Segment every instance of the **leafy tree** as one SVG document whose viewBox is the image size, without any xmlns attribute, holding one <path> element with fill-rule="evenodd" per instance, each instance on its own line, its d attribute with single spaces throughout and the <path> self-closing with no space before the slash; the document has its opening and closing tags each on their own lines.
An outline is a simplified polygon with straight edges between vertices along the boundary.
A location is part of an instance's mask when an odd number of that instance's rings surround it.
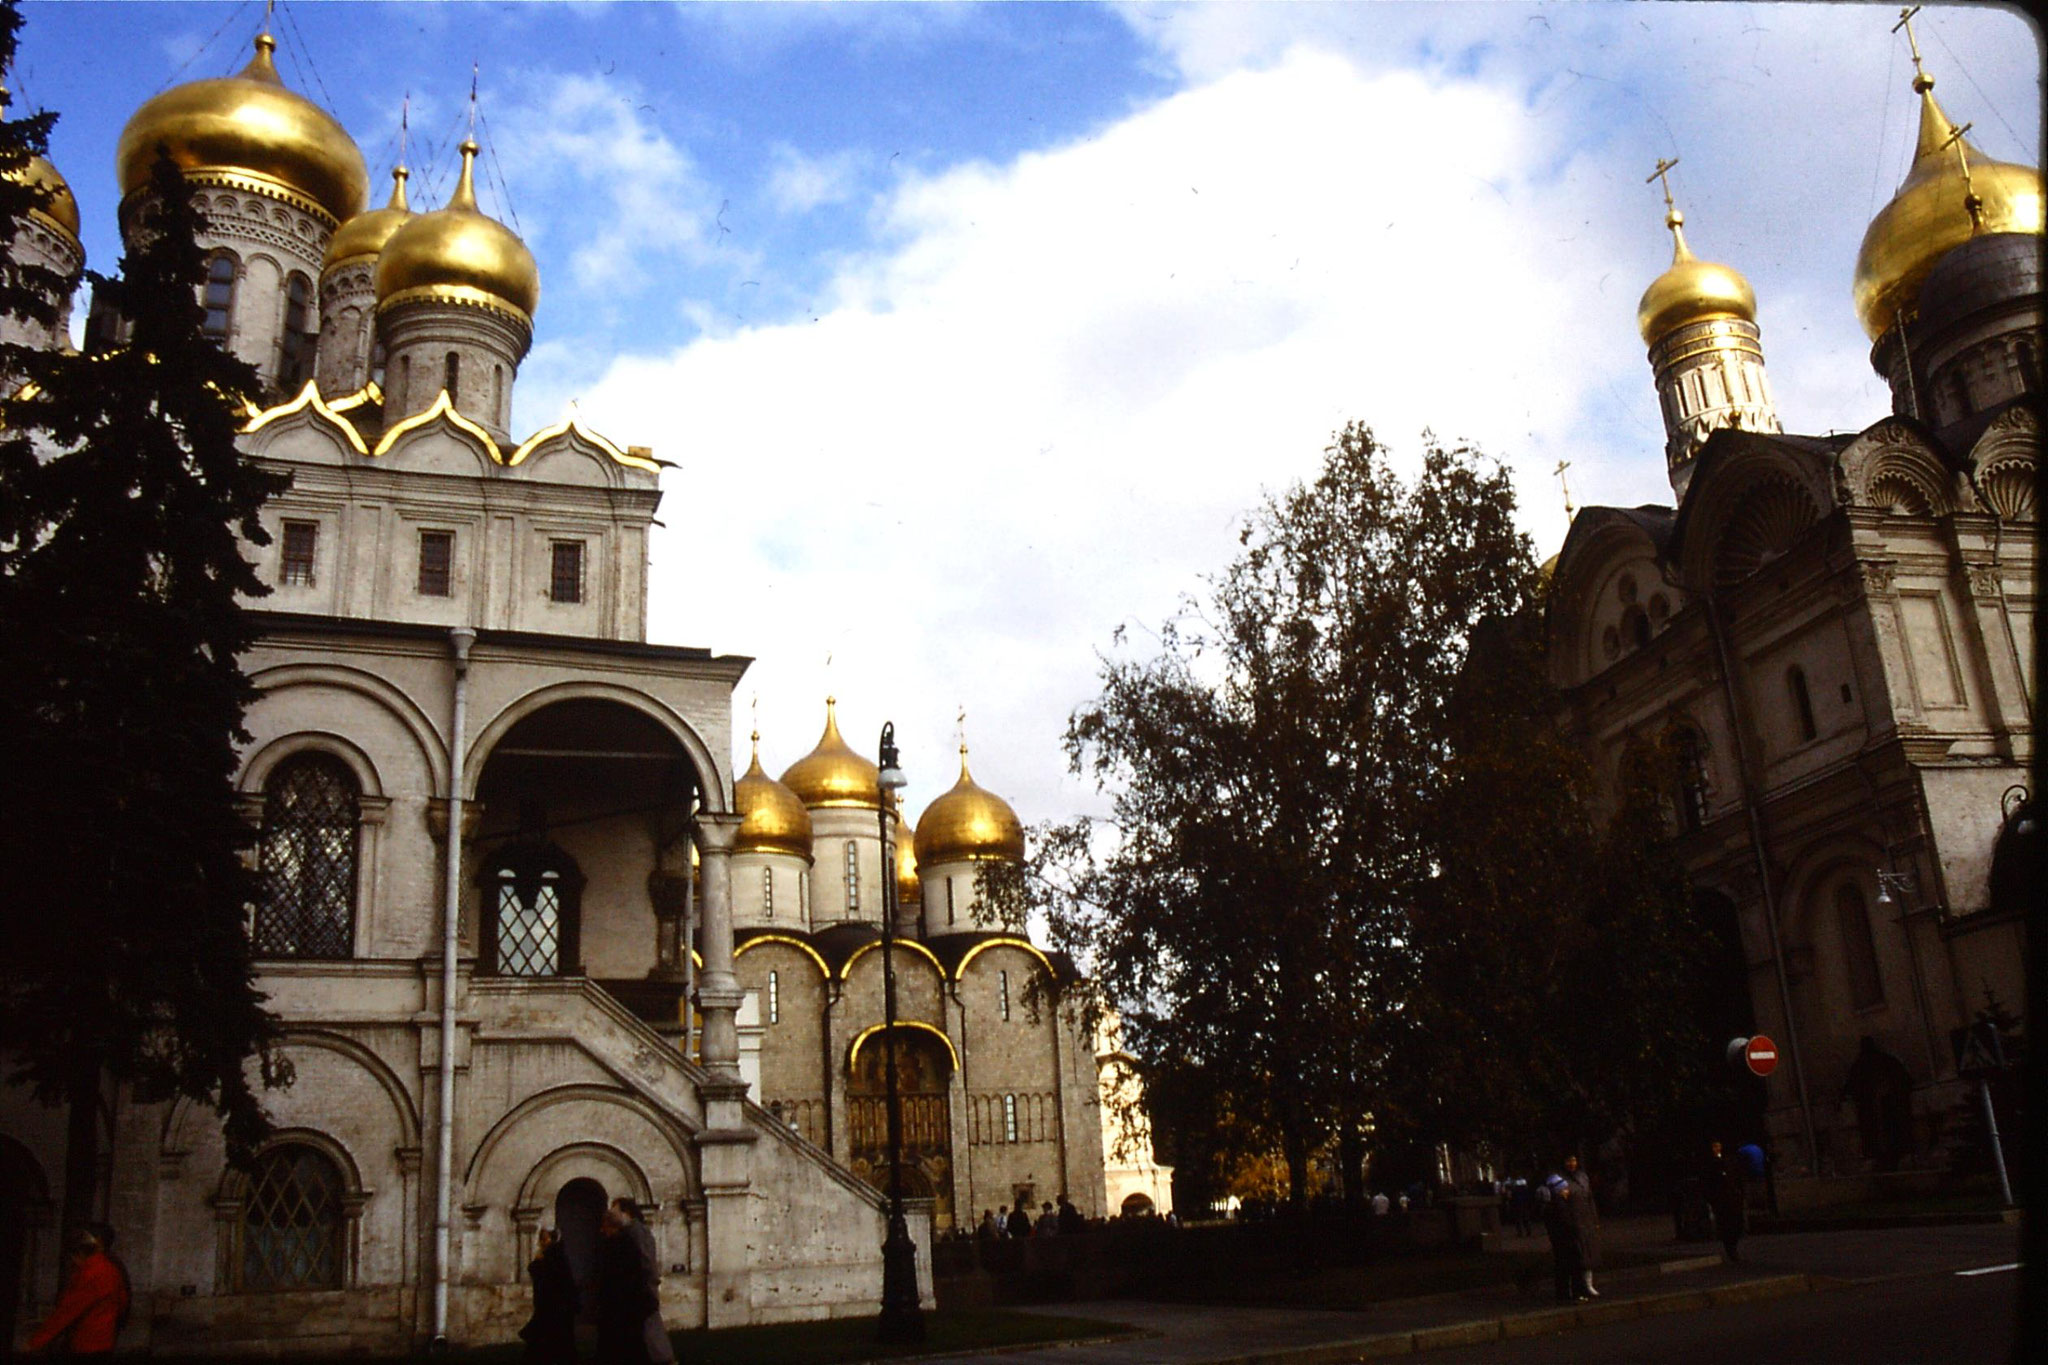
<svg viewBox="0 0 2048 1365">
<path fill-rule="evenodd" d="M 126 320 L 129 335 L 76 354 L 14 348 L 3 366 L 26 383 L 0 406 L 0 673 L 0 770 L 7 818 L 0 825 L 0 1024 L 12 1081 L 29 1084 L 40 1101 L 70 1105 L 65 1219 L 85 1218 L 94 1186 L 104 1077 L 131 1083 L 145 1096 L 182 1095 L 213 1106 L 224 1119 L 231 1150 L 243 1154 L 265 1131 L 251 1071 L 267 1086 L 289 1075 L 271 1050 L 277 1027 L 254 986 L 244 915 L 258 888 L 241 855 L 250 838 L 231 790 L 242 716 L 254 690 L 236 661 L 253 637 L 237 596 L 264 592 L 236 539 L 264 542 L 256 512 L 276 481 L 242 460 L 236 446 L 240 410 L 256 391 L 255 372 L 205 339 L 197 293 L 205 262 L 194 241 L 203 224 L 176 167 L 160 156 L 119 278 L 92 277 L 98 298 Z M 26 144 L 10 124 L 0 164 Z"/>
<path fill-rule="evenodd" d="M 1101 695 L 1072 714 L 1066 740 L 1071 763 L 1114 796 L 1106 830 L 1083 822 L 1042 832 L 1020 888 L 1047 915 L 1055 944 L 1083 960 L 1121 1012 L 1126 1042 L 1156 1095 L 1194 1123 L 1203 1107 L 1231 1115 L 1237 1134 L 1266 1133 L 1285 1157 L 1292 1201 L 1305 1199 L 1311 1151 L 1334 1134 L 1340 1140 L 1347 1196 L 1360 1197 L 1365 1126 L 1396 1099 L 1391 1075 L 1411 1028 L 1407 1009 L 1416 974 L 1407 912 L 1432 860 L 1424 820 L 1449 752 L 1447 707 L 1475 624 L 1519 609 L 1536 583 L 1528 542 L 1515 528 L 1508 475 L 1473 451 L 1428 440 L 1417 478 L 1404 483 L 1370 430 L 1354 424 L 1339 435 L 1315 480 L 1267 500 L 1244 524 L 1239 558 L 1159 633 L 1160 653 L 1147 660 L 1104 659 Z"/>
<path fill-rule="evenodd" d="M 1716 944 L 1695 913 L 1683 871 L 1668 851 L 1666 792 L 1677 759 L 1653 746 L 1636 751 L 1612 792 L 1599 791 L 1583 756 L 1559 727 L 1534 611 L 1482 629 L 1451 712 L 1453 752 L 1431 821 L 1436 870 L 1417 903 L 1415 942 L 1425 987 L 1417 996 L 1416 1022 L 1424 1068 L 1404 1113 L 1424 1116 L 1432 1139 L 1495 1150 L 1513 1162 L 1600 1144 L 1618 1133 L 1654 1134 L 1674 1126 L 1707 1084 L 1715 1041 L 1708 1032 Z"/>
</svg>

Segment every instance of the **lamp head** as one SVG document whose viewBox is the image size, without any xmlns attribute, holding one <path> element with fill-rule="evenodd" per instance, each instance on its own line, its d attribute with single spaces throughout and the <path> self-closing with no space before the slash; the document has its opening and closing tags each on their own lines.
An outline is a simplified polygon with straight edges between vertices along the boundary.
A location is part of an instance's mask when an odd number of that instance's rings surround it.
<svg viewBox="0 0 2048 1365">
<path fill-rule="evenodd" d="M 894 735 L 893 722 L 886 722 L 882 730 L 880 744 L 878 786 L 885 791 L 899 791 L 907 786 L 907 779 L 899 766 L 899 758 Z"/>
</svg>

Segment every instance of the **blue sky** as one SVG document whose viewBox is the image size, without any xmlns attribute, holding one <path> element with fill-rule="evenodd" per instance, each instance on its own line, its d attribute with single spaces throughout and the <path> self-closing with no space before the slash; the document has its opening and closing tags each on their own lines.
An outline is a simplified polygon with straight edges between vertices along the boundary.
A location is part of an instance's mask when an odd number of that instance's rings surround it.
<svg viewBox="0 0 2048 1365">
<path fill-rule="evenodd" d="M 1857 242 L 1906 169 L 1915 111 L 1896 6 L 1685 4 L 784 5 L 302 3 L 277 21 L 285 79 L 342 119 L 384 186 L 401 99 L 412 94 L 417 206 L 443 193 L 473 61 L 481 67 L 482 113 L 517 223 L 540 259 L 544 292 L 514 408 L 521 430 L 552 421 L 572 399 L 592 426 L 672 460 L 653 570 L 652 636 L 757 657 L 738 695 L 738 734 L 757 695 L 765 761 L 777 772 L 811 747 L 829 689 L 855 742 L 896 720 L 917 810 L 951 783 L 956 710 L 964 705 L 977 774 L 1033 820 L 1100 806 L 1064 769 L 1057 736 L 1121 623 L 1133 647 L 1235 549 L 1235 524 L 1262 492 L 1312 471 L 1332 431 L 1355 416 L 1411 454 L 1423 429 L 1478 442 L 1513 468 L 1540 554 L 1555 550 L 1567 525 L 1553 468 L 1563 458 L 1579 504 L 1668 501 L 1654 391 L 1633 322 L 1637 296 L 1670 259 L 1651 164 L 1669 155 L 1692 246 L 1751 279 L 1780 414 L 1789 430 L 1861 429 L 1887 410 L 1848 298 Z M 15 89 L 61 115 L 52 154 L 78 193 L 93 265 L 114 264 L 114 139 L 133 108 L 170 82 L 228 73 L 243 64 L 263 7 L 245 4 L 31 4 Z M 2040 60 L 2034 30 L 2008 9 L 1930 6 L 1916 23 L 1938 97 L 1988 156 L 2039 164 Z"/>
</svg>

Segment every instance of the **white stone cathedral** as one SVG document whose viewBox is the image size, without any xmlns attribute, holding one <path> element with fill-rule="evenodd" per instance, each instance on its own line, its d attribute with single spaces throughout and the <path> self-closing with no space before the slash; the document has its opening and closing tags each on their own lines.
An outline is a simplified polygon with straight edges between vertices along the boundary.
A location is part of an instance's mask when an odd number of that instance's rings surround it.
<svg viewBox="0 0 2048 1365">
<path fill-rule="evenodd" d="M 231 1170 L 211 1113 L 108 1089 L 100 1212 L 118 1231 L 137 1299 L 125 1342 L 157 1351 L 404 1349 L 432 1338 L 506 1340 L 528 1311 L 525 1268 L 541 1225 L 560 1225 L 580 1275 L 589 1269 L 598 1210 L 622 1194 L 646 1209 L 664 1267 L 663 1314 L 673 1326 L 720 1326 L 876 1311 L 885 1225 L 875 1060 L 881 1052 L 877 941 L 886 886 L 905 890 L 900 969 L 913 1233 L 928 1297 L 932 1227 L 968 1207 L 1069 1193 L 1091 1214 L 1104 1196 L 1095 1048 L 1075 1027 L 1073 973 L 1018 932 L 974 918 L 977 870 L 1024 852 L 1015 814 L 967 779 L 932 805 L 915 840 L 835 730 L 780 783 L 730 772 L 732 693 L 749 660 L 646 641 L 648 532 L 661 496 L 654 458 L 567 420 L 515 439 L 511 391 L 533 336 L 539 275 L 526 245 L 477 206 L 472 141 L 447 204 L 414 214 L 400 168 L 386 206 L 369 210 L 362 153 L 329 115 L 283 85 L 266 35 L 240 74 L 176 86 L 141 105 L 118 145 L 123 224 L 132 226 L 159 146 L 182 170 L 206 218 L 205 331 L 256 368 L 271 398 L 246 423 L 246 457 L 291 478 L 265 508 L 257 643 L 243 661 L 258 689 L 238 779 L 267 890 L 251 918 L 260 987 L 282 1020 L 296 1083 L 264 1097 L 277 1129 L 250 1172 Z M 64 1114 L 0 1090 L 0 1165 L 26 1199 L 18 1321 L 32 1322 L 56 1289 Z M 24 225 L 15 249 L 67 274 L 82 264 L 77 208 L 57 171 L 40 158 L 25 174 L 53 195 Z M 122 319 L 97 312 L 87 326 L 117 340 Z M 68 345 L 63 325 L 19 339 Z"/>
</svg>

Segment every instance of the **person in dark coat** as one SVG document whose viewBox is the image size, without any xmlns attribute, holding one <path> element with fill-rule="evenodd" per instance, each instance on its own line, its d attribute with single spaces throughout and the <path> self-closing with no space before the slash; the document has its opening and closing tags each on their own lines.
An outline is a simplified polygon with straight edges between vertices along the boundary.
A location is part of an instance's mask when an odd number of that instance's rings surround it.
<svg viewBox="0 0 2048 1365">
<path fill-rule="evenodd" d="M 1087 1221 L 1075 1205 L 1071 1203 L 1067 1195 L 1063 1194 L 1058 1198 L 1058 1212 L 1057 1223 L 1059 1232 L 1063 1235 L 1074 1235 L 1088 1231 Z"/>
<path fill-rule="evenodd" d="M 1740 1263 L 1739 1242 L 1746 1229 L 1746 1182 L 1741 1164 L 1735 1159 L 1724 1154 L 1722 1142 L 1711 1142 L 1706 1181 L 1717 1232 L 1730 1262 Z"/>
<path fill-rule="evenodd" d="M 1572 1188 L 1572 1208 L 1579 1232 L 1579 1246 L 1582 1265 L 1580 1282 L 1585 1296 L 1598 1297 L 1599 1291 L 1594 1287 L 1592 1273 L 1600 1265 L 1600 1243 L 1598 1211 L 1588 1175 L 1582 1171 L 1577 1155 L 1567 1155 L 1564 1164 L 1564 1179 Z"/>
<path fill-rule="evenodd" d="M 628 1230 L 633 1220 L 615 1207 L 608 1207 L 602 1215 L 596 1269 L 597 1293 L 597 1365 L 650 1365 L 645 1328 L 649 1314 L 659 1307 L 649 1291 L 640 1251 Z"/>
<path fill-rule="evenodd" d="M 1014 1239 L 1026 1239 L 1032 1235 L 1032 1218 L 1021 1199 L 1008 1216 L 1007 1227 L 1009 1236 Z"/>
<path fill-rule="evenodd" d="M 1553 1252 L 1556 1297 L 1560 1303 L 1572 1303 L 1588 1297 L 1583 1290 L 1584 1266 L 1579 1226 L 1573 1203 L 1575 1197 L 1571 1186 L 1562 1175 L 1552 1174 L 1546 1183 L 1550 1195 L 1543 1207 L 1543 1216 Z"/>
<path fill-rule="evenodd" d="M 675 1357 L 660 1311 L 661 1263 L 652 1233 L 637 1202 L 629 1198 L 621 1197 L 613 1201 L 612 1208 L 626 1220 L 620 1235 L 633 1244 L 644 1292 L 643 1303 L 647 1306 L 642 1324 L 645 1352 L 644 1359 L 654 1365 L 672 1365 Z"/>
<path fill-rule="evenodd" d="M 573 1274 L 558 1232 L 544 1227 L 540 1232 L 535 1256 L 527 1265 L 533 1289 L 533 1308 L 531 1317 L 518 1333 L 525 1344 L 524 1359 L 537 1365 L 569 1365 L 578 1360 L 575 1339 L 577 1292 Z"/>
</svg>

